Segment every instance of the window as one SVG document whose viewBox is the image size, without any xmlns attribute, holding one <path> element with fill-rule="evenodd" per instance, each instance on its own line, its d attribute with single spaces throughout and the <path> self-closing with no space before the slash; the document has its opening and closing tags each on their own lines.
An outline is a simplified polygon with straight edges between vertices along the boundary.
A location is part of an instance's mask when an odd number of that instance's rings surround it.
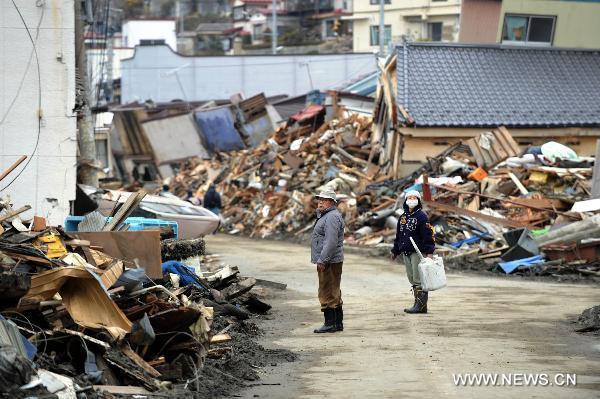
<svg viewBox="0 0 600 399">
<path fill-rule="evenodd" d="M 370 45 L 373 46 L 378 46 L 379 44 L 379 26 L 377 25 L 372 25 L 374 26 L 370 26 Z M 384 45 L 386 45 L 391 42 L 391 25 L 385 25 L 384 30 Z"/>
<path fill-rule="evenodd" d="M 551 44 L 556 20 L 556 17 L 540 16 L 514 15 L 505 15 L 502 40 L 505 41 L 531 43 L 542 43 Z"/>
<path fill-rule="evenodd" d="M 433 41 L 441 41 L 442 39 L 442 33 L 443 23 L 441 22 L 436 22 L 434 23 L 429 23 L 428 26 L 428 35 L 430 40 Z"/>
<path fill-rule="evenodd" d="M 370 0 L 370 4 L 373 5 L 378 5 L 380 4 L 380 0 Z M 391 0 L 384 0 L 384 4 L 391 4 Z"/>
</svg>

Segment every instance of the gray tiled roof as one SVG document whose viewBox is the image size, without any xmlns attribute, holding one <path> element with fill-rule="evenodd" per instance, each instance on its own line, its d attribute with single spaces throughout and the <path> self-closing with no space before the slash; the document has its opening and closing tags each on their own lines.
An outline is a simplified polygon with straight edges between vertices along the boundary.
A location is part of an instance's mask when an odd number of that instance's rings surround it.
<svg viewBox="0 0 600 399">
<path fill-rule="evenodd" d="M 600 51 L 507 47 L 503 46 L 418 43 L 408 43 L 397 47 L 397 67 L 398 89 L 397 103 L 407 110 L 418 126 L 456 126 L 467 127 L 500 126 L 591 126 L 600 125 Z"/>
</svg>

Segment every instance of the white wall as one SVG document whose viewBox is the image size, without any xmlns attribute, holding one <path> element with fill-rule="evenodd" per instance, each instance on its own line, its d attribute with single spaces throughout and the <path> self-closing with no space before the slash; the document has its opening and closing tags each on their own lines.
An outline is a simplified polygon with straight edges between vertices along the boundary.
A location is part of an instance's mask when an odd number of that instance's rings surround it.
<svg viewBox="0 0 600 399">
<path fill-rule="evenodd" d="M 32 211 L 25 213 L 26 218 L 35 215 L 46 216 L 51 224 L 62 224 L 69 211 L 69 201 L 75 199 L 76 171 L 76 119 L 73 114 L 75 88 L 74 27 L 74 0 L 46 0 L 41 8 L 36 6 L 36 0 L 15 0 L 33 37 L 36 37 L 36 27 L 42 17 L 37 45 L 41 77 L 41 108 L 43 116 L 38 148 L 26 167 L 22 165 L 0 183 L 0 195 L 9 194 L 15 206 L 32 205 Z M 32 45 L 22 22 L 11 1 L 2 0 L 0 5 L 0 167 L 3 171 L 22 155 L 31 155 L 34 150 L 38 135 L 38 75 L 35 54 L 28 67 L 28 61 L 32 52 Z M 22 170 L 20 177 L 7 188 L 7 184 Z M 14 104 L 9 111 L 10 104 L 14 100 Z M 19 87 L 23 77 L 23 86 Z"/>
<path fill-rule="evenodd" d="M 123 46 L 132 48 L 140 44 L 140 40 L 149 40 L 164 39 L 166 44 L 170 46 L 173 50 L 177 50 L 176 27 L 176 20 L 131 20 L 123 23 L 122 29 L 123 41 Z"/>
<path fill-rule="evenodd" d="M 121 67 L 122 75 L 121 84 L 122 90 L 121 103 L 150 100 L 157 102 L 170 101 L 174 99 L 190 100 L 204 100 L 227 99 L 233 94 L 240 93 L 250 96 L 263 92 L 268 96 L 283 94 L 292 96 L 304 94 L 313 89 L 325 90 L 336 88 L 359 76 L 375 71 L 375 56 L 371 53 L 315 55 L 288 55 L 185 57 L 172 52 L 167 46 L 142 46 L 136 48 L 134 58 L 122 60 Z"/>
</svg>

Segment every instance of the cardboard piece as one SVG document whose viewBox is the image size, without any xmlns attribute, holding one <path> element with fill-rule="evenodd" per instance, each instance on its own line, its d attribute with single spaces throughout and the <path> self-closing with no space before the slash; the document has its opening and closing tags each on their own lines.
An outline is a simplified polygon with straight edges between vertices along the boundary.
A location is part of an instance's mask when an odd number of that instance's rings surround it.
<svg viewBox="0 0 600 399">
<path fill-rule="evenodd" d="M 132 324 L 116 304 L 112 301 L 99 280 L 93 273 L 80 266 L 70 266 L 49 270 L 32 276 L 30 289 L 20 301 L 34 300 L 38 301 L 49 300 L 58 292 L 62 298 L 63 304 L 74 321 L 81 326 L 96 329 L 105 329 L 116 339 L 121 339 L 131 330 Z"/>
<path fill-rule="evenodd" d="M 143 230 L 141 231 L 107 232 L 83 232 L 71 233 L 78 238 L 90 241 L 93 246 L 98 246 L 103 248 L 102 252 L 112 257 L 130 262 L 126 267 L 135 268 L 136 260 L 140 267 L 144 268 L 147 275 L 151 278 L 162 278 L 162 263 L 160 245 L 160 230 Z"/>
</svg>

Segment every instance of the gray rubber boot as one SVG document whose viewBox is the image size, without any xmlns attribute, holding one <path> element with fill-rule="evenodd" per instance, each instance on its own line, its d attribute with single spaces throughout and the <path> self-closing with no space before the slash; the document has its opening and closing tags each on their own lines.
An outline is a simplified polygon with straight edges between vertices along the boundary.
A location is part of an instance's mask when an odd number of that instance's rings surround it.
<svg viewBox="0 0 600 399">
<path fill-rule="evenodd" d="M 324 325 L 314 330 L 314 333 L 333 333 L 337 331 L 336 322 L 336 315 L 334 309 L 327 308 L 323 311 L 325 320 Z"/>
</svg>

